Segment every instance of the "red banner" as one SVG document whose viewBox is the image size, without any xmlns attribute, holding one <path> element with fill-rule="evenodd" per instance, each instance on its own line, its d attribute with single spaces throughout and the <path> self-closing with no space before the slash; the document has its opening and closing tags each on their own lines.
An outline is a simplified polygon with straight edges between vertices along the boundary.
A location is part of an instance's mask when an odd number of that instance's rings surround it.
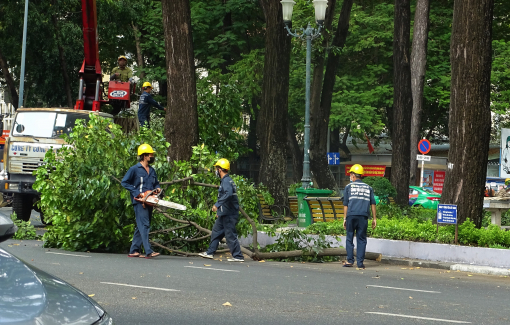
<svg viewBox="0 0 510 325">
<path fill-rule="evenodd" d="M 442 194 L 443 187 L 445 178 L 445 171 L 434 171 L 433 190 L 435 192 Z"/>
<path fill-rule="evenodd" d="M 373 176 L 384 177 L 385 173 L 386 166 L 380 165 L 362 165 L 364 170 L 364 175 L 362 176 Z M 349 172 L 350 168 L 354 165 L 346 165 L 345 168 L 345 175 L 348 176 Z"/>
</svg>

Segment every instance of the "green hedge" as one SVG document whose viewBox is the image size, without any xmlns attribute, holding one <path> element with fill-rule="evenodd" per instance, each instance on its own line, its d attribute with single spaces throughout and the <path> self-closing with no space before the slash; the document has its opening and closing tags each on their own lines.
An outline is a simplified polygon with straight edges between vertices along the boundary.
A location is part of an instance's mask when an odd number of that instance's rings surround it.
<svg viewBox="0 0 510 325">
<path fill-rule="evenodd" d="M 455 230 L 455 226 L 451 225 L 440 226 L 438 233 L 437 226 L 431 222 L 435 215 L 435 210 L 430 210 L 419 208 L 410 208 L 406 210 L 393 206 L 377 207 L 381 217 L 377 219 L 377 226 L 374 231 L 370 226 L 370 222 L 367 234 L 370 237 L 397 240 L 403 240 L 423 242 L 444 243 L 450 244 L 454 242 Z M 462 245 L 496 248 L 502 248 L 506 249 L 510 248 L 510 231 L 505 231 L 496 225 L 490 225 L 486 228 L 477 229 L 472 221 L 468 219 L 464 223 L 459 225 L 458 241 Z M 309 226 L 304 232 L 308 234 L 337 235 L 345 235 L 345 231 L 343 228 L 343 220 L 325 223 L 316 223 Z"/>
</svg>

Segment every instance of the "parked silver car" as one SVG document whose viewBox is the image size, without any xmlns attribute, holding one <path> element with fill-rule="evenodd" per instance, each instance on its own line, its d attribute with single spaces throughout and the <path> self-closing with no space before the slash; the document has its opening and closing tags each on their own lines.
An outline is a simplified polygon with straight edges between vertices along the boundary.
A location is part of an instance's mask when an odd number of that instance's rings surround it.
<svg viewBox="0 0 510 325">
<path fill-rule="evenodd" d="M 62 324 L 85 325 L 112 325 L 113 321 L 103 308 L 81 291 L 62 280 L 43 271 L 21 260 L 4 250 L 0 249 L 0 324 L 34 325 L 45 324 L 58 325 Z M 17 228 L 10 219 L 0 215 L 0 242 L 7 240 L 13 236 Z"/>
</svg>

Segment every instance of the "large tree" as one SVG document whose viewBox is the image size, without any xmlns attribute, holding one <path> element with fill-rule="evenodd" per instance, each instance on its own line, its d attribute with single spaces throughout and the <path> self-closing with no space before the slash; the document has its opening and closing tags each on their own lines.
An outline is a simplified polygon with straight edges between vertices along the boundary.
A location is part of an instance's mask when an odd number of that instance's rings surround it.
<svg viewBox="0 0 510 325">
<path fill-rule="evenodd" d="M 261 0 L 266 22 L 266 31 L 265 54 L 261 108 L 258 115 L 257 132 L 260 143 L 260 154 L 261 158 L 259 180 L 267 187 L 274 198 L 276 205 L 286 204 L 288 194 L 286 181 L 287 159 L 287 132 L 289 75 L 291 40 L 284 28 L 281 5 L 278 1 L 270 0 Z"/>
<path fill-rule="evenodd" d="M 168 149 L 168 156 L 172 161 L 189 160 L 192 154 L 192 147 L 198 143 L 198 128 L 197 97 L 193 48 L 191 26 L 191 16 L 189 0 L 162 0 L 163 25 L 164 29 L 168 92 L 166 121 L 165 122 L 165 137 L 171 145 Z"/>
<path fill-rule="evenodd" d="M 417 0 L 414 23 L 411 59 L 411 82 L 413 101 L 410 146 L 410 185 L 416 185 L 417 171 L 417 163 L 416 156 L 418 151 L 417 146 L 420 137 L 421 125 L 421 119 L 423 108 L 423 97 L 427 57 L 427 51 L 430 5 L 430 0 Z"/>
<path fill-rule="evenodd" d="M 394 33 L 393 52 L 394 75 L 393 79 L 394 83 L 393 108 L 392 131 L 392 162 L 391 181 L 397 192 L 396 203 L 403 205 L 408 205 L 410 146 L 410 137 L 412 101 L 410 61 L 409 51 L 410 47 L 410 0 L 395 0 L 394 15 Z"/>
<path fill-rule="evenodd" d="M 449 128 L 450 147 L 448 159 L 448 165 L 441 203 L 457 204 L 458 208 L 458 222 L 460 223 L 469 218 L 479 227 L 481 226 L 483 206 L 483 191 L 486 175 L 491 123 L 490 96 L 491 76 L 492 24 L 494 4 L 494 0 L 481 0 L 477 1 L 455 1 L 450 51 L 452 72 L 451 86 Z"/>
</svg>

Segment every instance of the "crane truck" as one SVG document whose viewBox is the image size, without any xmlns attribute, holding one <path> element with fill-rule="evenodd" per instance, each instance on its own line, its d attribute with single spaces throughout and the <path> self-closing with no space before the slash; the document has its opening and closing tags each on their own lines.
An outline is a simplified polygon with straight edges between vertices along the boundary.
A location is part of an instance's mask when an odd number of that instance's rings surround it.
<svg viewBox="0 0 510 325">
<path fill-rule="evenodd" d="M 88 120 L 91 113 L 113 120 L 113 115 L 101 112 L 101 106 L 107 103 L 114 107 L 114 114 L 119 112 L 123 108 L 130 108 L 130 82 L 110 81 L 108 88 L 108 99 L 102 99 L 102 72 L 99 57 L 96 0 L 82 0 L 82 9 L 84 52 L 84 60 L 79 73 L 79 85 L 78 96 L 74 108 L 20 108 L 16 111 L 9 137 L 6 138 L 4 149 L 4 169 L 0 176 L 0 192 L 7 193 L 12 193 L 12 207 L 18 218 L 25 221 L 29 220 L 33 209 L 41 213 L 41 221 L 45 223 L 44 217 L 35 203 L 40 199 L 40 194 L 32 188 L 35 181 L 34 171 L 43 164 L 45 154 L 50 150 L 55 151 L 65 145 L 62 135 L 71 133 L 77 119 Z"/>
</svg>

